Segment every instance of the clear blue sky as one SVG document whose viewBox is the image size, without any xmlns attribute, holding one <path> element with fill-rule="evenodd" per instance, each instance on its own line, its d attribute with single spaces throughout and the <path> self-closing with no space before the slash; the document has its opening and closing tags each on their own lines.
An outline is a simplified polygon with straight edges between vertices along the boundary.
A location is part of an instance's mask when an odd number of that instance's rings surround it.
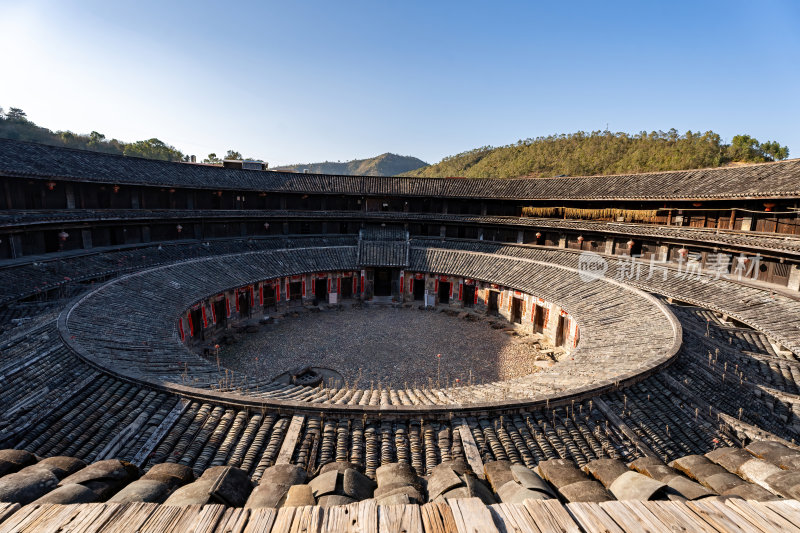
<svg viewBox="0 0 800 533">
<path fill-rule="evenodd" d="M 739 132 L 789 145 L 792 157 L 800 157 L 800 5 L 797 1 L 468 2 L 302 1 L 298 2 L 108 1 L 0 1 L 0 107 L 23 107 L 31 120 L 46 127 L 87 133 L 93 130 L 127 141 L 156 137 L 198 157 L 232 148 L 275 164 L 370 157 L 387 151 L 419 157 L 429 162 L 478 146 L 508 144 L 524 138 L 554 133 L 608 129 L 616 131 L 712 129 L 728 140 Z"/>
</svg>

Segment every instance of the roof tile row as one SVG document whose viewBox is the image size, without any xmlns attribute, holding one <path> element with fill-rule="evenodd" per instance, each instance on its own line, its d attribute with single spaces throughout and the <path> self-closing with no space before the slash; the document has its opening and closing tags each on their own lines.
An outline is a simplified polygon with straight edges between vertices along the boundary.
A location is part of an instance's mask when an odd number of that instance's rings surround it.
<svg viewBox="0 0 800 533">
<path fill-rule="evenodd" d="M 228 169 L 210 166 L 167 162 L 105 154 L 10 140 L 0 140 L 0 175 L 49 179 L 55 178 L 93 182 L 140 185 L 330 194 L 412 196 L 464 198 L 529 199 L 595 199 L 750 198 L 800 196 L 800 160 L 746 166 L 595 177 L 575 177 L 540 179 L 465 179 L 345 176 Z"/>
</svg>

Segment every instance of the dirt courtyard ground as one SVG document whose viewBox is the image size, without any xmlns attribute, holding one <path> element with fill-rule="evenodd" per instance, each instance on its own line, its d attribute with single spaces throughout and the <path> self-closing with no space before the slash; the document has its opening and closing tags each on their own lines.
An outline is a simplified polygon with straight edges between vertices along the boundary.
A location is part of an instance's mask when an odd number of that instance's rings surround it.
<svg viewBox="0 0 800 533">
<path fill-rule="evenodd" d="M 365 388 L 381 386 L 395 388 L 417 385 L 435 385 L 438 378 L 441 386 L 452 385 L 457 378 L 461 384 L 478 383 L 522 376 L 536 371 L 533 337 L 514 337 L 499 329 L 493 329 L 487 320 L 472 321 L 435 311 L 425 311 L 414 308 L 370 308 L 366 307 L 303 313 L 278 319 L 272 324 L 260 326 L 258 332 L 239 335 L 238 343 L 220 348 L 220 361 L 223 366 L 254 379 L 271 379 L 288 370 L 306 365 L 330 368 L 340 373 L 349 384 Z"/>
</svg>

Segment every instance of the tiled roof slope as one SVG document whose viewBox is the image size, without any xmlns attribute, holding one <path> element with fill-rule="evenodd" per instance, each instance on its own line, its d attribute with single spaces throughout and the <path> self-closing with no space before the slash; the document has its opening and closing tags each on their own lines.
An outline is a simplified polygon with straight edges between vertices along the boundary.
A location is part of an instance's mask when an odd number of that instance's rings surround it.
<svg viewBox="0 0 800 533">
<path fill-rule="evenodd" d="M 385 225 L 368 225 L 360 231 L 358 243 L 358 262 L 359 267 L 378 266 L 404 267 L 409 265 L 409 234 L 402 226 Z"/>
<path fill-rule="evenodd" d="M 408 241 L 373 241 L 361 240 L 358 245 L 358 257 L 357 262 L 359 267 L 370 267 L 375 266 L 384 267 L 388 266 L 395 267 L 404 267 L 409 265 L 409 246 Z"/>
<path fill-rule="evenodd" d="M 429 196 L 461 198 L 552 199 L 676 199 L 800 197 L 800 160 L 735 167 L 596 177 L 579 177 L 536 179 L 463 179 L 344 176 L 239 170 L 199 165 L 166 162 L 98 153 L 3 139 L 0 143 L 0 176 L 65 179 L 121 184 L 289 192 L 366 195 Z"/>
</svg>

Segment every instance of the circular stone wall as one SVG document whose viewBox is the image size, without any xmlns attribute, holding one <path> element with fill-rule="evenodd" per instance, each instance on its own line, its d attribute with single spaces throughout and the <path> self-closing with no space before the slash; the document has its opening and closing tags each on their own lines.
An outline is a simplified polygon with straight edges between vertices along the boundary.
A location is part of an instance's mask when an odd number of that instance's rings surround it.
<svg viewBox="0 0 800 533">
<path fill-rule="evenodd" d="M 652 296 L 607 279 L 584 283 L 575 269 L 519 258 L 431 248 L 411 249 L 408 270 L 464 277 L 511 288 L 560 304 L 580 326 L 581 342 L 568 359 L 540 372 L 484 384 L 435 387 L 325 390 L 294 386 L 260 386 L 247 376 L 230 376 L 219 367 L 188 350 L 178 339 L 175 321 L 187 308 L 211 295 L 267 279 L 324 271 L 353 271 L 359 268 L 355 246 L 337 246 L 264 251 L 193 260 L 146 270 L 111 281 L 85 295 L 62 313 L 58 322 L 62 337 L 82 359 L 113 374 L 190 396 L 243 405 L 282 407 L 294 410 L 325 409 L 432 412 L 439 407 L 448 412 L 492 408 L 522 408 L 569 401 L 638 380 L 669 363 L 677 353 L 681 337 L 680 325 L 672 314 Z"/>
</svg>

